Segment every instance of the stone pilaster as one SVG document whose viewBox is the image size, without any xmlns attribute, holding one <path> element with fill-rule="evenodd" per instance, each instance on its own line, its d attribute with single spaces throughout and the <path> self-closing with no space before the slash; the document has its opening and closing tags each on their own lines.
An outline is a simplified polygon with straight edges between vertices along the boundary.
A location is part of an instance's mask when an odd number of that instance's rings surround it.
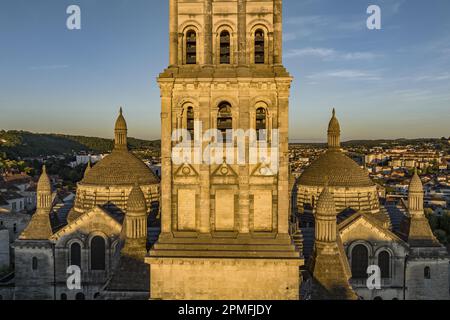
<svg viewBox="0 0 450 320">
<path fill-rule="evenodd" d="M 178 0 L 170 0 L 169 5 L 169 15 L 170 13 L 169 22 L 169 30 L 170 34 L 169 45 L 169 66 L 173 66 L 178 64 Z"/>
</svg>

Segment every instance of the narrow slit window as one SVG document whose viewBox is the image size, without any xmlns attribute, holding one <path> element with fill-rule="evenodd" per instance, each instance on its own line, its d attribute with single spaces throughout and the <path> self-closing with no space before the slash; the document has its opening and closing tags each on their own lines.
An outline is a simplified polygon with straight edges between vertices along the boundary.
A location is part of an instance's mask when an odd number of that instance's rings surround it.
<svg viewBox="0 0 450 320">
<path fill-rule="evenodd" d="M 188 107 L 186 111 L 186 128 L 190 135 L 191 140 L 194 140 L 194 118 L 194 111 L 193 107 Z"/>
<path fill-rule="evenodd" d="M 228 142 L 227 139 L 227 135 L 226 135 L 228 130 L 232 130 L 232 118 L 231 105 L 228 103 L 222 103 L 219 107 L 218 115 L 217 120 L 217 128 L 222 135 L 223 142 Z"/>
<path fill-rule="evenodd" d="M 231 63 L 230 46 L 230 33 L 227 31 L 222 31 L 220 35 L 220 64 L 229 64 Z"/>
<path fill-rule="evenodd" d="M 264 64 L 265 62 L 265 38 L 264 31 L 260 29 L 255 32 L 255 47 L 254 52 L 255 50 L 254 56 L 255 54 L 254 60 L 255 58 L 255 64 Z"/>
<path fill-rule="evenodd" d="M 191 30 L 187 32 L 186 37 L 186 64 L 196 64 L 197 62 L 197 36 L 195 31 Z"/>
<path fill-rule="evenodd" d="M 267 134 L 267 121 L 266 110 L 263 108 L 258 108 L 256 111 L 256 124 L 257 138 L 259 141 L 262 140 L 266 140 Z"/>
</svg>

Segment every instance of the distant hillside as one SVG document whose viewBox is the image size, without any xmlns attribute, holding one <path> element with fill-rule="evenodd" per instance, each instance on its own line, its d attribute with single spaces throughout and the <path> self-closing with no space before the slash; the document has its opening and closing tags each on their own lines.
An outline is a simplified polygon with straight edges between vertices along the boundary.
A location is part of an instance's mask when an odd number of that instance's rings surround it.
<svg viewBox="0 0 450 320">
<path fill-rule="evenodd" d="M 392 140 L 387 139 L 369 140 L 353 140 L 342 142 L 342 145 L 346 147 L 364 146 L 371 147 L 386 145 L 391 146 L 401 146 L 414 145 L 428 143 L 433 143 L 439 145 L 446 149 L 448 146 L 447 138 L 433 138 L 411 139 L 401 139 L 390 139 Z M 326 146 L 326 143 L 295 143 L 295 142 L 291 145 L 305 145 L 309 146 L 322 147 Z"/>
<path fill-rule="evenodd" d="M 0 130 L 0 152 L 5 152 L 9 158 L 16 158 L 46 156 L 53 155 L 70 154 L 83 151 L 88 152 L 94 152 L 103 153 L 111 151 L 113 146 L 113 140 L 94 137 L 76 136 L 56 134 L 42 134 L 23 131 L 8 131 Z M 132 138 L 128 138 L 129 147 L 133 150 L 148 149 L 160 149 L 160 141 L 149 141 Z"/>
</svg>

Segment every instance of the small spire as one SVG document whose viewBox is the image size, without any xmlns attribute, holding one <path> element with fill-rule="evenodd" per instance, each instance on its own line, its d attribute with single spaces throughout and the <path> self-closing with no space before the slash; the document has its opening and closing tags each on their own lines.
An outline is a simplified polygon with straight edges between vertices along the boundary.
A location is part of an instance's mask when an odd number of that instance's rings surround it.
<svg viewBox="0 0 450 320">
<path fill-rule="evenodd" d="M 44 174 L 48 173 L 46 171 L 46 166 L 47 165 L 43 164 L 42 169 L 42 173 L 46 173 Z"/>
<path fill-rule="evenodd" d="M 335 118 L 335 109 L 333 106 L 332 113 L 332 117 Z"/>
<path fill-rule="evenodd" d="M 121 106 L 120 105 L 119 114 L 122 115 L 123 113 L 123 111 Z"/>
</svg>

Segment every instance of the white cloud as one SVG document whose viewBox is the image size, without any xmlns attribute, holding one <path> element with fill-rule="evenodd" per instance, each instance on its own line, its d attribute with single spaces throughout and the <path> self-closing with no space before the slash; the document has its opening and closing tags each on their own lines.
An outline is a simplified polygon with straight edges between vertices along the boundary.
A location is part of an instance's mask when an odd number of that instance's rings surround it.
<svg viewBox="0 0 450 320">
<path fill-rule="evenodd" d="M 356 60 L 372 60 L 377 58 L 382 57 L 382 55 L 370 52 L 341 52 L 334 49 L 328 48 L 319 48 L 307 47 L 309 48 L 296 49 L 292 49 L 287 51 L 285 55 L 286 58 L 301 57 L 308 57 L 306 56 L 317 57 L 326 60 L 345 60 L 349 61 Z"/>
<path fill-rule="evenodd" d="M 339 78 L 349 80 L 369 80 L 373 81 L 382 79 L 378 72 L 360 70 L 350 69 L 343 69 L 339 70 L 334 70 L 316 73 L 310 75 L 306 77 L 309 79 L 314 80 L 330 78 Z"/>
</svg>

